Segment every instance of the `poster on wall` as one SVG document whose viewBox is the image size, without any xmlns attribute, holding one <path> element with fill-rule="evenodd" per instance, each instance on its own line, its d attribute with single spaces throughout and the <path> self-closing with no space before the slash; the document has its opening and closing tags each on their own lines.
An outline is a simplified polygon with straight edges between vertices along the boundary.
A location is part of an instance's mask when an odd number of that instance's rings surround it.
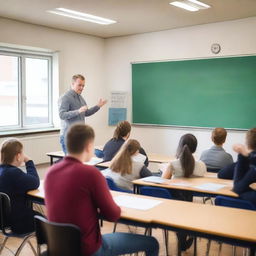
<svg viewBox="0 0 256 256">
<path fill-rule="evenodd" d="M 126 92 L 118 91 L 114 91 L 112 92 L 111 93 L 111 98 L 109 112 L 109 116 L 108 123 L 110 126 L 114 126 L 115 125 L 119 122 L 127 119 L 127 99 L 128 93 Z"/>
</svg>

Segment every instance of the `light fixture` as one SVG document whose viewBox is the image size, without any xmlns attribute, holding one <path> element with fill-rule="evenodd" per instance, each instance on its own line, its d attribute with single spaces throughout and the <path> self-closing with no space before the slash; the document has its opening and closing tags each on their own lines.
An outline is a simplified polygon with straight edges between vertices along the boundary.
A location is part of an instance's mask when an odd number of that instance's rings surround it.
<svg viewBox="0 0 256 256">
<path fill-rule="evenodd" d="M 55 8 L 57 9 L 49 10 L 47 12 L 63 16 L 75 19 L 77 19 L 85 21 L 99 24 L 103 25 L 107 25 L 116 23 L 116 21 L 109 19 L 104 18 L 85 13 L 72 10 L 64 8 Z"/>
<path fill-rule="evenodd" d="M 194 11 L 199 11 L 201 9 L 205 9 L 210 8 L 210 6 L 197 0 L 182 0 L 178 1 L 170 2 L 169 4 L 173 5 L 177 7 L 182 8 L 189 11 L 196 12 Z"/>
</svg>

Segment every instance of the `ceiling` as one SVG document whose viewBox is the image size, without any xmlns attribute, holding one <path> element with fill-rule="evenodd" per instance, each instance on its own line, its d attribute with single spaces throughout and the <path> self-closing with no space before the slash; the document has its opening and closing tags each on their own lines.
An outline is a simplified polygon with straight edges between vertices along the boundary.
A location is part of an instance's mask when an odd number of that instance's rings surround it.
<svg viewBox="0 0 256 256">
<path fill-rule="evenodd" d="M 104 38 L 150 32 L 202 24 L 238 19 L 256 16 L 256 0 L 200 0 L 208 4 L 213 8 L 203 10 L 196 12 L 191 12 L 169 5 L 172 0 L 42 0 L 0 0 L 0 16 L 3 17 L 40 25 L 97 36 Z M 111 19 L 118 21 L 114 24 L 105 26 L 72 19 L 48 13 L 45 11 L 60 7 L 66 8 L 99 16 Z"/>
</svg>

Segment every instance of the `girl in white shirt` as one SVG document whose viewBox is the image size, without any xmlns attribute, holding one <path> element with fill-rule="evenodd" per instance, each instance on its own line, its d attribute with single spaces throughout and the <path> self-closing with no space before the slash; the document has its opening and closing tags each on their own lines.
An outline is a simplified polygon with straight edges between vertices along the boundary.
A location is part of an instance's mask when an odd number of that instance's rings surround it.
<svg viewBox="0 0 256 256">
<path fill-rule="evenodd" d="M 110 167 L 102 172 L 105 177 L 109 177 L 113 179 L 117 186 L 124 189 L 132 190 L 133 186 L 132 182 L 133 180 L 153 175 L 147 168 L 144 164 L 146 157 L 139 153 L 141 146 L 137 140 L 129 139 L 122 146 L 111 162 Z"/>
<path fill-rule="evenodd" d="M 178 147 L 176 157 L 178 158 L 175 160 L 170 162 L 170 164 L 167 169 L 163 172 L 162 177 L 167 179 L 174 178 L 184 177 L 203 176 L 206 172 L 207 171 L 206 166 L 202 161 L 195 161 L 193 154 L 196 150 L 197 146 L 197 140 L 195 136 L 191 134 L 184 134 L 180 139 Z"/>
</svg>

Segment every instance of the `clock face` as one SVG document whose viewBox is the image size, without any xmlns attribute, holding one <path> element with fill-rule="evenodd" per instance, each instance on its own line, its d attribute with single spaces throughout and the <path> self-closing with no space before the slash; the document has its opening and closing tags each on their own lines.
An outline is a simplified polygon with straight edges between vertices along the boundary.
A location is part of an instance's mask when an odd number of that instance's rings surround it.
<svg viewBox="0 0 256 256">
<path fill-rule="evenodd" d="M 221 48 L 219 44 L 215 43 L 213 45 L 212 43 L 211 49 L 212 53 L 216 54 L 220 52 Z"/>
</svg>

